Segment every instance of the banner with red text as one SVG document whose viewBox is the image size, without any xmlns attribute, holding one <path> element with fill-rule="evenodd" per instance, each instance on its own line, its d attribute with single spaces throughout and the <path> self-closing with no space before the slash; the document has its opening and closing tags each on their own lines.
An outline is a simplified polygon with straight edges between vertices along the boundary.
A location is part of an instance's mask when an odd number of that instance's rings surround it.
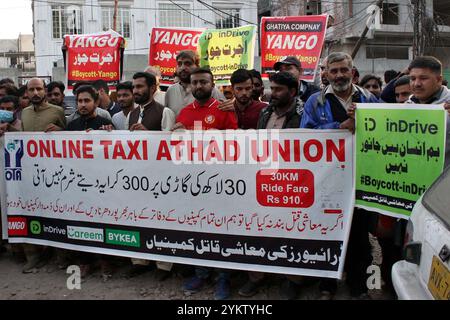
<svg viewBox="0 0 450 320">
<path fill-rule="evenodd" d="M 67 85 L 68 89 L 72 89 L 74 84 L 81 81 L 93 81 L 101 79 L 105 81 L 111 88 L 115 88 L 121 77 L 121 48 L 124 43 L 124 38 L 119 34 L 111 30 L 110 31 L 96 34 L 72 35 L 64 35 L 64 45 L 66 52 L 67 80 Z"/>
<path fill-rule="evenodd" d="M 4 157 L 6 186 L 6 198 L 2 197 L 6 209 L 9 242 L 48 245 L 67 249 L 170 262 L 222 268 L 337 278 L 341 278 L 354 202 L 353 171 L 353 142 L 350 132 L 334 130 L 309 131 L 298 129 L 287 130 L 175 132 L 132 133 L 128 132 L 20 133 L 5 135 Z"/>
<path fill-rule="evenodd" d="M 295 56 L 300 60 L 303 71 L 302 79 L 308 81 L 314 81 L 315 71 L 318 65 L 324 43 L 327 26 L 327 15 L 319 15 L 317 16 L 298 16 L 276 17 L 263 17 L 261 21 L 261 65 L 263 74 L 270 74 L 276 72 L 273 68 L 275 63 L 287 56 Z"/>
<path fill-rule="evenodd" d="M 176 57 L 181 50 L 191 50 L 197 53 L 197 48 L 200 37 L 204 29 L 165 28 L 164 28 L 153 28 L 150 34 L 150 42 L 149 65 L 159 68 L 161 75 L 160 84 L 174 84 L 174 75 L 177 66 Z"/>
</svg>

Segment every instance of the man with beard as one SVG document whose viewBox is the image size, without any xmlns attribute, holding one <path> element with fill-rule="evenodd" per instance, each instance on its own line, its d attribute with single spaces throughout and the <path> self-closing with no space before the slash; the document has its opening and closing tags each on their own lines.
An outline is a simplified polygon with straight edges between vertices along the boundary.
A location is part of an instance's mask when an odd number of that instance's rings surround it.
<svg viewBox="0 0 450 320">
<path fill-rule="evenodd" d="M 213 76 L 210 70 L 205 68 L 199 68 L 191 72 L 190 79 L 191 82 L 192 94 L 196 100 L 182 109 L 177 117 L 177 122 L 173 128 L 173 130 L 182 128 L 190 130 L 191 129 L 200 129 L 202 130 L 215 129 L 223 130 L 228 129 L 238 129 L 236 116 L 234 112 L 218 110 L 219 102 L 212 96 L 214 85 Z"/>
<path fill-rule="evenodd" d="M 270 79 L 271 95 L 271 101 L 268 107 L 262 110 L 260 114 L 257 126 L 258 129 L 275 129 L 298 128 L 303 113 L 302 104 L 303 104 L 297 94 L 298 86 L 298 81 L 289 72 L 280 72 L 275 74 L 271 75 Z"/>
<path fill-rule="evenodd" d="M 209 69 L 203 68 L 199 68 L 191 72 L 190 78 L 193 96 L 195 97 L 195 101 L 181 110 L 177 118 L 177 122 L 172 130 L 181 129 L 196 129 L 201 130 L 216 129 L 220 130 L 233 129 L 238 129 L 237 122 L 235 113 L 231 111 L 222 111 L 218 108 L 219 102 L 211 96 L 214 86 L 213 75 Z M 184 283 L 183 290 L 189 294 L 197 293 L 207 285 L 211 277 L 212 268 L 200 267 L 195 267 L 195 275 Z M 220 300 L 227 299 L 230 295 L 230 272 L 223 270 L 219 270 L 215 291 L 215 299 Z"/>
<path fill-rule="evenodd" d="M 234 98 L 234 106 L 238 121 L 238 127 L 241 129 L 256 129 L 260 111 L 267 106 L 267 104 L 253 99 L 254 87 L 252 74 L 248 71 L 244 69 L 238 69 L 232 74 L 230 79 L 232 91 Z"/>
<path fill-rule="evenodd" d="M 270 76 L 271 100 L 270 104 L 264 109 L 260 113 L 257 125 L 257 129 L 277 129 L 298 128 L 301 120 L 303 110 L 302 107 L 303 103 L 298 95 L 298 81 L 291 73 L 281 71 Z M 248 281 L 240 288 L 238 292 L 240 296 L 249 297 L 255 295 L 263 284 L 265 280 L 265 273 L 257 272 L 248 272 Z M 293 276 L 287 276 L 281 284 L 280 289 L 280 295 L 282 299 L 291 300 L 297 298 L 299 286 L 298 283 L 301 278 Z"/>
<path fill-rule="evenodd" d="M 196 52 L 189 50 L 183 50 L 185 51 L 180 51 L 176 58 L 177 64 L 176 73 L 180 81 L 169 87 L 165 95 L 165 106 L 171 109 L 177 116 L 181 109 L 190 104 L 196 99 L 193 97 L 190 81 L 190 76 L 191 72 L 199 67 L 200 58 Z M 225 97 L 218 89 L 214 87 L 212 93 L 213 98 L 219 101 L 225 101 Z"/>
<path fill-rule="evenodd" d="M 131 111 L 128 115 L 125 127 L 132 131 L 138 130 L 153 131 L 169 131 L 173 126 L 175 122 L 175 115 L 173 111 L 163 106 L 154 100 L 154 94 L 156 90 L 156 76 L 147 72 L 136 72 L 133 77 L 132 86 L 134 101 L 138 106 Z M 142 259 L 131 259 L 133 265 L 132 269 L 127 272 L 127 277 L 133 277 L 150 270 L 150 261 Z M 167 278 L 172 267 L 172 263 L 156 262 L 159 271 L 156 276 L 159 280 L 163 280 Z"/>
<path fill-rule="evenodd" d="M 353 103 L 377 103 L 378 99 L 368 91 L 352 83 L 353 77 L 353 62 L 351 56 L 342 52 L 334 52 L 327 57 L 326 71 L 330 84 L 320 92 L 313 94 L 306 103 L 300 128 L 325 129 L 347 129 L 354 132 L 355 126 L 354 118 L 350 117 L 348 113 L 352 111 Z M 366 268 L 372 263 L 371 246 L 369 240 L 369 212 L 362 209 L 355 209 L 352 222 L 348 244 L 345 265 L 347 276 L 346 280 L 352 297 L 364 299 L 368 298 L 366 282 L 367 278 Z M 331 299 L 337 291 L 337 283 L 335 279 L 323 279 L 320 285 L 321 299 Z"/>
<path fill-rule="evenodd" d="M 301 79 L 303 73 L 303 69 L 301 66 L 301 62 L 294 56 L 288 56 L 279 61 L 274 64 L 274 71 L 284 71 L 289 73 L 297 80 L 298 84 L 298 90 L 297 94 L 303 102 L 306 102 L 309 97 L 315 92 L 319 91 L 319 88 L 313 84 L 305 81 Z"/>
<path fill-rule="evenodd" d="M 42 79 L 34 78 L 27 83 L 27 91 L 32 105 L 26 108 L 22 112 L 22 123 L 23 131 L 44 131 L 46 132 L 63 130 L 66 126 L 66 122 L 63 109 L 59 107 L 46 102 L 45 85 Z"/>
<path fill-rule="evenodd" d="M 33 78 L 27 82 L 27 92 L 30 99 L 31 105 L 26 108 L 22 111 L 22 129 L 26 132 L 45 132 L 60 131 L 66 128 L 66 121 L 62 107 L 55 106 L 46 102 L 46 98 L 45 85 L 43 80 L 38 78 Z M 23 273 L 28 273 L 33 272 L 34 269 L 44 266 L 48 257 L 43 249 L 43 247 L 29 244 L 24 244 L 24 249 L 27 262 L 23 268 Z"/>
<path fill-rule="evenodd" d="M 98 92 L 99 93 L 100 101 L 99 108 L 101 108 L 105 110 L 107 110 L 111 117 L 115 114 L 121 111 L 120 108 L 117 103 L 112 100 L 109 95 L 109 86 L 104 80 L 100 79 L 93 82 L 92 85 Z"/>
<path fill-rule="evenodd" d="M 327 62 L 326 69 L 328 80 L 331 83 L 321 91 L 314 94 L 309 98 L 305 105 L 304 114 L 301 124 L 301 128 L 328 129 L 354 129 L 354 120 L 348 117 L 347 112 L 353 103 L 375 103 L 379 102 L 377 98 L 368 91 L 352 83 L 352 59 L 348 54 L 340 52 L 330 54 L 327 58 Z"/>
<path fill-rule="evenodd" d="M 139 107 L 130 112 L 128 118 L 128 129 L 132 131 L 136 130 L 169 131 L 173 126 L 175 118 L 175 115 L 173 111 L 156 102 L 153 97 L 156 90 L 156 77 L 150 73 L 144 72 L 137 72 L 133 77 L 132 87 L 133 85 L 133 94 L 135 102 Z"/>
</svg>

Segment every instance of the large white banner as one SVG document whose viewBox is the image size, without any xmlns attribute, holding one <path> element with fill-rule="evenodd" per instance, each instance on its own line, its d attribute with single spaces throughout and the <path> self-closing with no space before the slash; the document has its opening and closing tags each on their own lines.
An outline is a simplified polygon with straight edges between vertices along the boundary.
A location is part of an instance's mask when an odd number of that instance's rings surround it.
<svg viewBox="0 0 450 320">
<path fill-rule="evenodd" d="M 9 242 L 41 244 L 70 249 L 138 258 L 223 268 L 302 275 L 341 278 L 354 201 L 353 170 L 353 142 L 350 132 L 338 130 L 293 130 L 157 132 L 133 133 L 122 131 L 109 132 L 27 133 L 6 133 L 4 145 L 6 193 L 2 198 L 7 214 Z"/>
</svg>

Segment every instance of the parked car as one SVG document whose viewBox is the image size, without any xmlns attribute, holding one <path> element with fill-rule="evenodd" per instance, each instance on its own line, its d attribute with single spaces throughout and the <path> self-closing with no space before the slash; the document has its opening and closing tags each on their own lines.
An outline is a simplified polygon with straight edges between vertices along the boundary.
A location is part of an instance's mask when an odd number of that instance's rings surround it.
<svg viewBox="0 0 450 320">
<path fill-rule="evenodd" d="M 426 300 L 430 299 L 443 300 L 450 300 L 450 167 L 447 168 L 417 202 L 413 210 L 407 226 L 404 253 L 404 259 L 395 263 L 392 269 L 392 278 L 394 287 L 399 299 L 404 300 Z"/>
<path fill-rule="evenodd" d="M 77 110 L 76 101 L 76 97 L 72 95 L 71 96 L 67 95 L 64 98 L 65 107 L 64 109 L 66 118 L 68 116 L 69 116 Z"/>
</svg>

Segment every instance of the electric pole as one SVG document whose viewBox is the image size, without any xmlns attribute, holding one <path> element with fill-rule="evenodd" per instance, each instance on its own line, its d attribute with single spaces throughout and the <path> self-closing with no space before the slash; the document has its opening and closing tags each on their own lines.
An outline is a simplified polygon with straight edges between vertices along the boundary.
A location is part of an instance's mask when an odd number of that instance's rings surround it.
<svg viewBox="0 0 450 320">
<path fill-rule="evenodd" d="M 117 22 L 118 6 L 118 0 L 114 0 L 114 5 L 113 22 L 113 30 L 117 32 Z"/>
<path fill-rule="evenodd" d="M 413 12 L 414 18 L 413 29 L 413 59 L 424 54 L 426 43 L 424 25 L 426 14 L 426 9 L 425 0 L 412 0 L 414 7 Z"/>
<path fill-rule="evenodd" d="M 369 30 L 369 25 L 366 24 L 366 26 L 363 32 L 355 45 L 351 55 L 352 59 L 354 59 L 361 46 L 363 41 Z M 380 9 L 383 3 L 383 0 L 378 0 L 376 4 L 376 5 Z M 371 14 L 374 15 L 375 13 L 375 9 Z"/>
</svg>

